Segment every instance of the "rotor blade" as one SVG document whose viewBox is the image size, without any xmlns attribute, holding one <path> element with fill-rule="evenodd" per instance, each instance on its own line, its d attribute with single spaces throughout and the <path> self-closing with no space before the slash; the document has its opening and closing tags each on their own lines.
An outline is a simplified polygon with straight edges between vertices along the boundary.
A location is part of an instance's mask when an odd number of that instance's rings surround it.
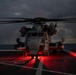
<svg viewBox="0 0 76 75">
<path fill-rule="evenodd" d="M 4 24 L 17 23 L 21 23 L 26 22 L 33 23 L 46 22 L 53 22 L 51 21 L 58 22 L 65 22 L 72 23 L 76 23 L 76 18 L 69 18 L 57 19 L 49 19 L 41 17 L 37 17 L 33 19 L 29 18 L 6 18 L 1 20 L 0 23 L 0 24 Z"/>
<path fill-rule="evenodd" d="M 63 22 L 67 21 L 69 22 L 72 21 L 76 21 L 76 18 L 65 18 L 61 19 L 49 19 L 46 21 L 65 21 Z"/>
<path fill-rule="evenodd" d="M 76 18 L 64 18 L 60 19 L 56 18 L 58 19 L 53 18 L 55 19 L 50 19 L 42 17 L 31 18 L 19 18 L 10 17 L 6 18 L 2 18 L 2 19 L 15 20 L 20 20 L 21 19 L 21 21 L 26 21 L 24 22 L 28 21 L 32 22 L 30 21 L 46 21 L 44 22 L 49 21 L 76 21 Z"/>
<path fill-rule="evenodd" d="M 22 22 L 0 22 L 0 24 L 8 24 L 19 23 L 24 23 Z M 27 26 L 28 24 L 32 24 L 34 23 L 26 22 Z"/>
<path fill-rule="evenodd" d="M 5 24 L 16 23 L 28 22 L 32 22 L 32 19 L 22 19 L 20 20 L 2 20 L 1 19 L 0 24 Z"/>
<path fill-rule="evenodd" d="M 37 17 L 39 18 L 33 18 L 35 19 L 32 21 L 36 22 L 41 22 L 39 21 L 44 22 L 63 22 L 72 23 L 76 23 L 76 18 L 69 18 L 57 19 L 49 19 L 41 17 Z"/>
<path fill-rule="evenodd" d="M 63 22 L 68 21 L 76 21 L 76 18 L 68 18 L 56 19 L 52 19 L 42 18 L 38 17 L 40 18 L 34 18 L 34 20 L 35 20 L 39 21 L 37 20 L 42 21 L 48 22 L 51 21 L 65 21 Z"/>
<path fill-rule="evenodd" d="M 1 19 L 29 19 L 31 18 L 27 18 L 17 17 L 5 17 Z"/>
</svg>

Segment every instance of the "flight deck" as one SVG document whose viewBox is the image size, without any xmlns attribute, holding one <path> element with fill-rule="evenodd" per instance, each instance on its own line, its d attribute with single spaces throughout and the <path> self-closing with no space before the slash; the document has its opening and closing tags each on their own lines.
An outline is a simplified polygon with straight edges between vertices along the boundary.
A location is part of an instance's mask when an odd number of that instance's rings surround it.
<svg viewBox="0 0 76 75">
<path fill-rule="evenodd" d="M 13 54 L 15 53 L 12 54 L 11 52 L 10 56 L 8 52 L 8 54 L 6 53 L 8 55 L 0 55 L 0 74 L 3 75 L 7 75 L 5 74 L 10 75 L 76 75 L 76 58 L 75 54 L 73 57 L 73 52 L 71 55 L 69 52 L 65 52 L 61 54 L 52 55 L 48 56 L 39 56 L 37 60 L 34 56 L 34 59 L 33 59 L 29 56 L 25 57 L 22 53 L 22 51 L 20 51 L 18 55 L 18 53 Z"/>
</svg>

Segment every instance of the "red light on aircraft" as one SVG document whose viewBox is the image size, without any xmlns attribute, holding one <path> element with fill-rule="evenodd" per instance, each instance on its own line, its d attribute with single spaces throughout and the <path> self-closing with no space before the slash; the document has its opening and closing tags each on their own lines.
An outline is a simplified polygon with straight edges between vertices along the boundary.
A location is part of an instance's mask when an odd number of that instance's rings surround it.
<svg viewBox="0 0 76 75">
<path fill-rule="evenodd" d="M 16 48 L 19 50 L 25 50 L 27 48 L 21 47 Z"/>
<path fill-rule="evenodd" d="M 36 56 L 34 56 L 34 58 L 35 60 Z"/>
<path fill-rule="evenodd" d="M 44 54 L 44 52 L 43 51 L 39 51 L 38 54 Z"/>
</svg>

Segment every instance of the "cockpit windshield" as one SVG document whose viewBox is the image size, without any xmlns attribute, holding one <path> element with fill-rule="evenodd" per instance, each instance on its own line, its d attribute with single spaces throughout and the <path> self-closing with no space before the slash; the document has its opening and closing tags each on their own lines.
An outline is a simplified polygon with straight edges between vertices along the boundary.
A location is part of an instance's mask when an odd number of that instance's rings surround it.
<svg viewBox="0 0 76 75">
<path fill-rule="evenodd" d="M 38 33 L 38 35 L 40 38 L 43 34 L 42 33 Z"/>
<path fill-rule="evenodd" d="M 37 33 L 32 33 L 32 36 L 37 36 Z"/>
<path fill-rule="evenodd" d="M 31 33 L 27 33 L 29 34 L 26 36 L 31 37 Z"/>
<path fill-rule="evenodd" d="M 28 35 L 26 36 L 31 37 L 40 37 L 44 34 L 42 33 L 28 33 Z"/>
</svg>

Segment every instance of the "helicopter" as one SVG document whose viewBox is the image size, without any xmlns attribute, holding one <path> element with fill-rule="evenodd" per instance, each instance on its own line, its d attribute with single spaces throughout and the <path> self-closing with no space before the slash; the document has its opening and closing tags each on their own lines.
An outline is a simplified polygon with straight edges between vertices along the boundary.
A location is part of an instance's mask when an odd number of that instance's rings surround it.
<svg viewBox="0 0 76 75">
<path fill-rule="evenodd" d="M 25 26 L 21 27 L 21 29 L 19 31 L 21 35 L 19 36 L 25 39 L 24 40 L 23 43 L 20 38 L 17 38 L 16 40 L 17 44 L 14 45 L 15 49 L 20 50 L 25 50 L 25 56 L 26 56 L 30 55 L 33 59 L 35 55 L 37 59 L 39 57 L 37 56 L 44 55 L 48 55 L 55 54 L 63 52 L 64 48 L 64 41 L 65 41 L 63 37 L 62 37 L 61 41 L 55 42 L 57 43 L 52 43 L 51 41 L 51 37 L 56 34 L 57 30 L 56 27 L 57 29 L 57 23 L 53 24 L 52 22 L 67 22 L 74 23 L 76 22 L 76 18 L 70 18 L 56 19 L 48 19 L 43 17 L 29 18 L 17 18 L 9 17 L 11 18 L 6 18 L 9 20 L 4 20 L 2 21 L 1 19 L 0 24 L 4 24 L 17 23 L 22 23 L 24 22 L 28 24 L 33 24 L 33 27 L 32 28 L 28 28 Z M 47 26 L 46 22 L 50 22 L 49 26 L 48 24 Z"/>
</svg>

